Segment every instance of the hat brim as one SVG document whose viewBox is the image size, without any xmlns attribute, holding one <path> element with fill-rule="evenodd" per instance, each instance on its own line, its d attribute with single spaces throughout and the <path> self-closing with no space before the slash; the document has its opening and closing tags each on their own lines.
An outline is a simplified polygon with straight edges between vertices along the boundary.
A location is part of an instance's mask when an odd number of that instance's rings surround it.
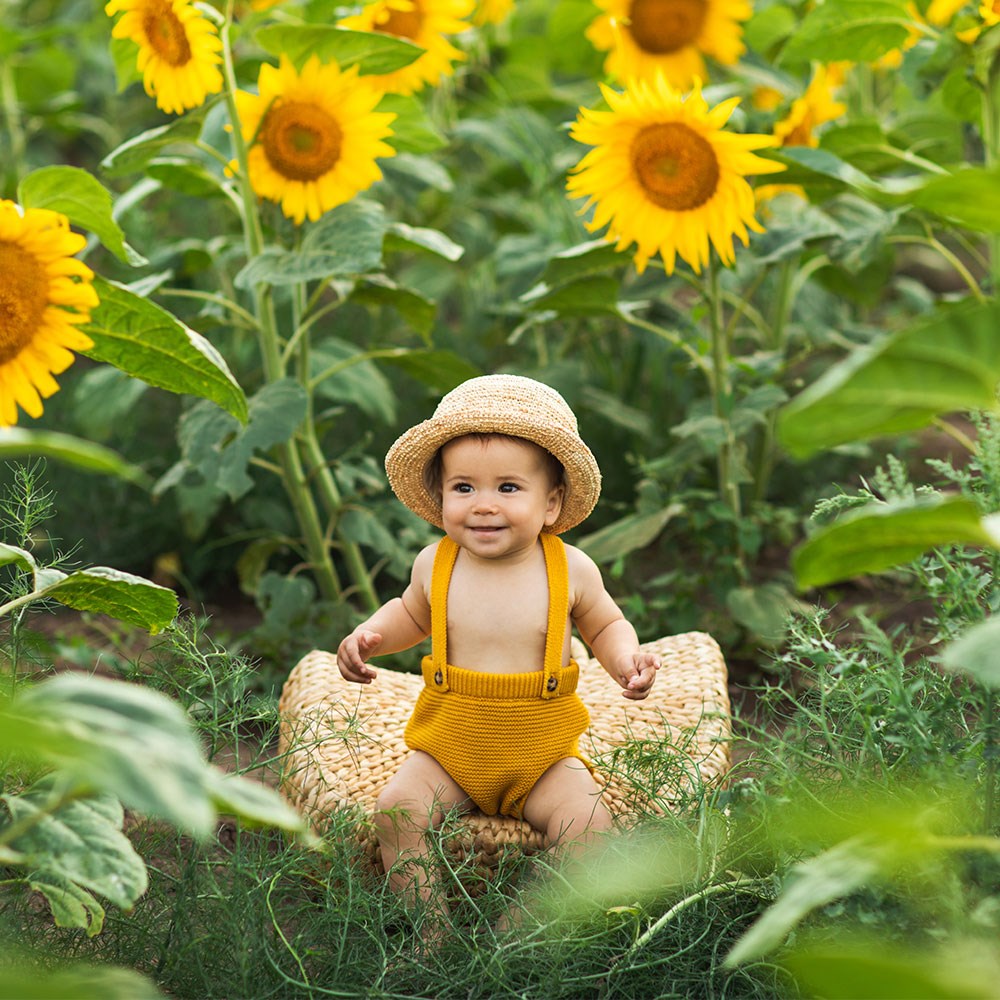
<svg viewBox="0 0 1000 1000">
<path fill-rule="evenodd" d="M 430 494 L 425 482 L 425 469 L 440 447 L 457 437 L 477 433 L 493 433 L 525 439 L 549 451 L 562 465 L 565 471 L 565 490 L 559 518 L 546 530 L 556 535 L 580 524 L 592 511 L 600 495 L 601 475 L 597 462 L 590 450 L 578 435 L 556 426 L 548 425 L 517 414 L 467 409 L 462 412 L 432 417 L 403 433 L 390 448 L 385 459 L 386 472 L 392 489 L 401 502 L 431 524 L 443 529 L 440 499 Z"/>
</svg>

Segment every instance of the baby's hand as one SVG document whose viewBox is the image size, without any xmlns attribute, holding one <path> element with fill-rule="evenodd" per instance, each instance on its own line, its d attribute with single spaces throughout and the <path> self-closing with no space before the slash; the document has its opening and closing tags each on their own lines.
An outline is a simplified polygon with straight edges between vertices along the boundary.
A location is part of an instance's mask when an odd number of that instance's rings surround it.
<svg viewBox="0 0 1000 1000">
<path fill-rule="evenodd" d="M 621 674 L 621 682 L 623 689 L 623 697 L 632 700 L 641 700 L 646 698 L 655 680 L 656 672 L 660 666 L 660 659 L 657 655 L 647 652 L 637 652 L 628 657 L 624 658 L 624 669 Z"/>
<path fill-rule="evenodd" d="M 366 663 L 367 659 L 375 653 L 382 641 L 382 635 L 367 629 L 349 634 L 341 643 L 338 649 L 337 658 L 338 667 L 343 677 L 350 681 L 366 684 L 370 683 L 376 675 L 375 670 Z"/>
</svg>

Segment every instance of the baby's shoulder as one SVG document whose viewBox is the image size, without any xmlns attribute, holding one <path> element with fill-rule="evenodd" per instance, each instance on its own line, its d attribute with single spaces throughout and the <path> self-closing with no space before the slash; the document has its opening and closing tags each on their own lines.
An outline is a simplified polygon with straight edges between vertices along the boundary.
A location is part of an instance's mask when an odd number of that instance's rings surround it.
<svg viewBox="0 0 1000 1000">
<path fill-rule="evenodd" d="M 570 544 L 564 543 L 568 571 L 571 587 L 576 591 L 583 591 L 595 586 L 602 586 L 602 579 L 600 571 L 593 559 L 582 550 Z"/>
</svg>

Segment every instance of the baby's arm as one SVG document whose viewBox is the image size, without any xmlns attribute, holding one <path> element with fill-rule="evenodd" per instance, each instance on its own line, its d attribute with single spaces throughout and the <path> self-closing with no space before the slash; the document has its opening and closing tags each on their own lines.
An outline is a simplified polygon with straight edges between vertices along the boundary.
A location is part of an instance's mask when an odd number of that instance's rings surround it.
<svg viewBox="0 0 1000 1000">
<path fill-rule="evenodd" d="M 602 665 L 623 689 L 623 697 L 632 700 L 642 700 L 648 695 L 660 664 L 659 657 L 652 653 L 640 651 L 636 632 L 605 588 L 598 566 L 580 550 L 567 546 L 571 578 L 577 600 L 571 613 L 574 624 L 585 642 Z"/>
<path fill-rule="evenodd" d="M 368 684 L 374 679 L 376 672 L 367 662 L 373 655 L 383 655 L 411 648 L 430 634 L 430 608 L 427 600 L 425 583 L 429 578 L 435 546 L 431 545 L 420 552 L 414 562 L 410 582 L 402 595 L 387 602 L 365 621 L 358 625 L 339 645 L 337 656 L 338 669 L 346 680 Z"/>
</svg>

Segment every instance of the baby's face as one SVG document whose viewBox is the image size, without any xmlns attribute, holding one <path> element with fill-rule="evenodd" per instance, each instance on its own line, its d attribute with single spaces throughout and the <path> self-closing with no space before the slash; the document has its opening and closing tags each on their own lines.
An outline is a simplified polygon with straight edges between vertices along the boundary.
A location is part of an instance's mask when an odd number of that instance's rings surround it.
<svg viewBox="0 0 1000 1000">
<path fill-rule="evenodd" d="M 442 450 L 442 515 L 445 531 L 457 543 L 478 556 L 488 559 L 510 558 L 533 548 L 542 529 L 554 523 L 561 510 L 563 487 L 552 485 L 545 452 L 531 442 L 501 437 L 483 439 L 464 437 L 449 442 Z"/>
</svg>

